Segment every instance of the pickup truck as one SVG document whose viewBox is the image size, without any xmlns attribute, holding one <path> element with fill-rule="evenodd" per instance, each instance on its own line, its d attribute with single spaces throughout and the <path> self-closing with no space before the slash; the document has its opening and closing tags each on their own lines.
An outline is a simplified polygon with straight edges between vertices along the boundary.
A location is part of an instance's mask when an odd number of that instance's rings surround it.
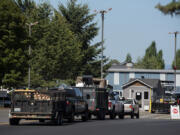
<svg viewBox="0 0 180 135">
<path fill-rule="evenodd" d="M 88 107 L 86 101 L 83 100 L 79 90 L 78 89 L 68 88 L 52 88 L 54 89 L 46 90 L 14 90 L 11 95 L 11 102 L 12 100 L 9 116 L 9 124 L 12 125 L 18 125 L 20 120 L 22 119 L 29 120 L 39 120 L 39 122 L 43 122 L 46 120 L 50 120 L 54 122 L 59 125 L 63 125 L 63 119 L 68 119 L 71 123 L 74 119 L 74 115 L 80 115 L 82 116 L 82 120 L 84 121 L 88 120 Z"/>
<path fill-rule="evenodd" d="M 110 91 L 109 95 L 108 99 L 109 97 L 108 106 L 108 114 L 110 115 L 110 119 L 114 119 L 116 116 L 117 114 L 121 120 L 122 119 L 124 118 L 124 106 L 123 101 L 120 100 L 119 95 L 117 95 L 112 92 L 111 93 Z"/>
<path fill-rule="evenodd" d="M 124 102 L 124 115 L 130 115 L 131 117 L 131 119 L 133 119 L 135 115 L 137 119 L 138 117 L 139 119 L 139 105 L 138 104 L 134 99 L 128 98 L 129 99 L 125 99 Z"/>
</svg>

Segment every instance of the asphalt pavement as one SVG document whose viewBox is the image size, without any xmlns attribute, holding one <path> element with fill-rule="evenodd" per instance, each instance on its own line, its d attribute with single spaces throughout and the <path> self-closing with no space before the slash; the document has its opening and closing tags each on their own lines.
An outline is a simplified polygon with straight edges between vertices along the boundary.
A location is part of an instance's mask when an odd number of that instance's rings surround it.
<svg viewBox="0 0 180 135">
<path fill-rule="evenodd" d="M 37 121 L 21 121 L 19 126 L 9 126 L 8 123 L 8 109 L 0 109 L 0 135 L 102 135 L 120 135 L 118 134 L 128 135 L 176 135 L 180 134 L 180 120 L 170 120 L 170 118 L 169 114 L 151 114 L 147 112 L 141 112 L 140 115 L 140 119 L 132 119 L 128 116 L 126 116 L 123 120 L 117 118 L 113 120 L 109 120 L 108 116 L 106 120 L 98 120 L 94 119 L 87 122 L 83 122 L 80 120 L 76 119 L 76 121 L 72 123 L 65 122 L 63 126 L 57 126 L 49 122 L 41 123 Z"/>
<path fill-rule="evenodd" d="M 116 119 L 114 120 L 107 120 L 101 121 L 97 120 L 93 120 L 86 122 L 77 121 L 73 123 L 66 123 L 62 126 L 58 126 L 54 125 L 48 123 L 40 124 L 36 122 L 26 123 L 21 123 L 21 124 L 17 126 L 1 125 L 0 128 L 0 134 L 3 135 L 102 135 L 117 135 L 115 134 L 131 135 L 178 135 L 180 131 L 179 124 L 180 126 L 180 121 L 173 120 L 162 120 L 142 119 L 126 119 L 122 120 Z"/>
</svg>

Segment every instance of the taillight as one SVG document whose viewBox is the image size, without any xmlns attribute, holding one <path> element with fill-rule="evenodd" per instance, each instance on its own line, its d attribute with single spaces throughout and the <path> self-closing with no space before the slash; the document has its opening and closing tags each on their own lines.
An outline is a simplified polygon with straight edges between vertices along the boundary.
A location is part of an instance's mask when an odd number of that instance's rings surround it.
<svg viewBox="0 0 180 135">
<path fill-rule="evenodd" d="M 129 108 L 133 109 L 132 105 L 129 105 Z"/>
<path fill-rule="evenodd" d="M 112 102 L 108 102 L 108 107 L 111 107 L 112 106 Z"/>
<path fill-rule="evenodd" d="M 68 101 L 66 101 L 66 104 L 69 105 L 71 103 Z"/>
</svg>

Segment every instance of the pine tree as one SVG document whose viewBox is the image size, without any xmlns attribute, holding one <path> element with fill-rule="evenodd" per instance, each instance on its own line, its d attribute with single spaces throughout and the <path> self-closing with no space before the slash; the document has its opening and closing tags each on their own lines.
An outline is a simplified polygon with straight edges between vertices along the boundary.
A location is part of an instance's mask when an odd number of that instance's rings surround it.
<svg viewBox="0 0 180 135">
<path fill-rule="evenodd" d="M 166 5 L 163 5 L 159 4 L 155 7 L 157 8 L 162 12 L 165 14 L 175 15 L 179 15 L 180 13 L 180 0 L 176 1 L 177 0 L 172 0 L 172 2 L 171 2 Z"/>
<path fill-rule="evenodd" d="M 126 57 L 126 58 L 125 62 L 130 63 L 132 62 L 132 58 L 129 52 Z"/>
<path fill-rule="evenodd" d="M 81 44 L 76 38 L 69 28 L 69 27 L 66 23 L 64 18 L 57 12 L 55 12 L 55 16 L 53 16 L 51 21 L 44 32 L 42 37 L 38 42 L 38 49 L 34 49 L 33 66 L 35 72 L 39 74 L 46 82 L 52 81 L 55 79 L 67 80 L 70 79 L 75 79 L 76 75 L 77 68 L 80 63 L 81 58 L 80 49 Z"/>
<path fill-rule="evenodd" d="M 164 69 L 164 66 L 163 53 L 161 49 L 157 54 L 156 43 L 153 41 L 152 43 L 146 50 L 145 56 L 141 59 L 140 57 L 135 65 L 136 68 L 153 69 Z"/>
<path fill-rule="evenodd" d="M 180 68 L 180 49 L 178 49 L 176 53 L 176 69 L 179 70 Z M 172 66 L 173 70 L 175 68 L 175 64 L 173 59 Z"/>
<path fill-rule="evenodd" d="M 0 75 L 0 79 L 3 79 L 0 81 L 0 85 L 2 85 L 6 87 L 17 87 L 21 86 L 23 81 L 23 77 L 25 76 L 27 67 L 27 47 L 28 49 L 27 43 L 28 45 L 27 34 L 25 28 L 25 19 L 20 10 L 16 4 L 13 0 L 1 0 L 0 5 L 0 66 L 1 70 Z"/>
<path fill-rule="evenodd" d="M 90 14 L 90 9 L 89 11 L 88 5 L 84 4 L 85 5 L 79 4 L 77 4 L 77 0 L 70 0 L 69 2 L 68 0 L 67 6 L 62 5 L 64 4 L 59 5 L 59 10 L 62 15 L 66 18 L 66 20 L 70 25 L 71 30 L 72 30 L 82 44 L 81 48 L 81 53 L 83 56 L 81 63 L 79 67 L 80 74 L 90 74 L 97 77 L 98 76 L 100 76 L 100 60 L 98 60 L 98 55 L 100 54 L 101 50 L 97 48 L 100 46 L 100 43 L 96 43 L 95 45 L 91 45 L 91 42 L 97 34 L 98 32 L 97 23 L 94 23 L 93 20 L 95 16 L 95 14 Z"/>
</svg>

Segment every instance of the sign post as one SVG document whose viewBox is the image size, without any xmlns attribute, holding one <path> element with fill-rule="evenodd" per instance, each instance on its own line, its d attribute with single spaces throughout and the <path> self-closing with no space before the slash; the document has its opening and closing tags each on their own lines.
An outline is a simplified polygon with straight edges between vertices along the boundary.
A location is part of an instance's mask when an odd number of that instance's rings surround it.
<svg viewBox="0 0 180 135">
<path fill-rule="evenodd" d="M 180 114 L 179 105 L 171 105 L 171 119 L 180 119 Z"/>
</svg>

